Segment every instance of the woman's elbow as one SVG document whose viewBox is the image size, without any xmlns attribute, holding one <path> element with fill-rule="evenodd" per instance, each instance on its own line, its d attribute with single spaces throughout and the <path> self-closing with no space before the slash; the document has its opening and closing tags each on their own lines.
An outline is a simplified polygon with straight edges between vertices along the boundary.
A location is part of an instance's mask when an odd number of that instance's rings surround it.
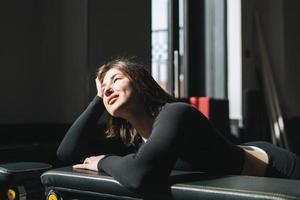
<svg viewBox="0 0 300 200">
<path fill-rule="evenodd" d="M 125 180 L 127 181 L 121 181 L 120 179 L 120 183 L 126 188 L 131 191 L 139 193 L 142 191 L 143 191 L 143 185 L 144 185 L 142 181 L 142 180 L 137 177 L 130 177 L 132 178 Z"/>
<path fill-rule="evenodd" d="M 69 164 L 73 164 L 77 161 L 74 161 L 77 159 L 74 159 L 74 154 L 71 153 L 65 150 L 63 150 L 59 148 L 58 148 L 56 152 L 56 155 L 59 160 L 65 163 Z"/>
<path fill-rule="evenodd" d="M 123 184 L 126 188 L 132 191 L 140 194 L 144 194 L 156 192 L 161 189 L 165 187 L 162 187 L 167 185 L 165 184 L 161 184 L 165 181 L 163 181 L 158 178 L 149 177 L 145 176 L 136 176 L 132 178 L 127 182 Z"/>
<path fill-rule="evenodd" d="M 56 154 L 57 158 L 61 161 L 66 162 L 69 160 L 69 156 L 63 151 L 62 152 L 59 148 L 56 152 Z"/>
</svg>

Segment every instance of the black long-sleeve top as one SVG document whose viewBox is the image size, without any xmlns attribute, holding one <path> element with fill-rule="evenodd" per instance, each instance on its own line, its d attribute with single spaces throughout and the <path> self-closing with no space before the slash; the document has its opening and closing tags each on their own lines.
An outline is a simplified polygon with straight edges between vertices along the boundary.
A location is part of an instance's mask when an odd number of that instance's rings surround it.
<svg viewBox="0 0 300 200">
<path fill-rule="evenodd" d="M 197 170 L 210 172 L 239 174 L 242 169 L 244 157 L 244 152 L 236 146 L 231 144 L 220 135 L 202 113 L 185 103 L 169 103 L 164 105 L 156 118 L 152 127 L 151 135 L 146 143 L 141 142 L 135 146 L 129 146 L 125 145 L 119 140 L 105 139 L 104 134 L 105 128 L 105 118 L 106 112 L 101 99 L 96 96 L 86 109 L 73 124 L 66 134 L 58 149 L 57 154 L 60 159 L 71 163 L 82 162 L 84 158 L 92 155 L 107 154 L 98 164 L 98 169 L 103 171 L 112 176 L 128 189 L 138 192 L 145 192 L 151 190 L 158 190 L 166 187 L 168 183 L 168 177 L 172 169 Z"/>
</svg>

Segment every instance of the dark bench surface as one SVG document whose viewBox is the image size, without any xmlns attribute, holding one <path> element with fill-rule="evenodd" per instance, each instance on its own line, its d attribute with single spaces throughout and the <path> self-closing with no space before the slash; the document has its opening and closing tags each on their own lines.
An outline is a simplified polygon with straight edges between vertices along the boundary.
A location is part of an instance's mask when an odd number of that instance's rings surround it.
<svg viewBox="0 0 300 200">
<path fill-rule="evenodd" d="M 245 176 L 226 176 L 212 177 L 200 172 L 193 172 L 173 171 L 170 177 L 172 199 L 300 199 L 300 180 L 293 180 L 272 178 Z M 104 173 L 100 173 L 87 170 L 73 170 L 72 167 L 62 167 L 64 168 L 52 169 L 42 174 L 41 179 L 42 183 L 49 188 L 58 191 L 73 191 L 77 193 L 108 195 L 116 196 L 125 199 L 138 199 L 139 196 L 123 187 L 120 183 Z"/>
<path fill-rule="evenodd" d="M 39 176 L 44 172 L 52 168 L 51 164 L 46 163 L 36 162 L 12 162 L 10 163 L 4 163 L 0 164 L 0 183 L 4 183 L 11 182 L 16 183 L 24 181 L 24 180 L 35 179 L 39 180 Z"/>
</svg>

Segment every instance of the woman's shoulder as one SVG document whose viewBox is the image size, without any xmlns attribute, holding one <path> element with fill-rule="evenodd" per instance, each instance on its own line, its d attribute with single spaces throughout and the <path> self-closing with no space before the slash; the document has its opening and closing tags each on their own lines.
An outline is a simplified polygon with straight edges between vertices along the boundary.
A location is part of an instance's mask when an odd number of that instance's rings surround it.
<svg viewBox="0 0 300 200">
<path fill-rule="evenodd" d="M 193 106 L 185 102 L 170 102 L 172 103 L 167 103 L 164 105 L 162 107 L 161 111 L 166 110 L 196 110 Z"/>
<path fill-rule="evenodd" d="M 175 102 L 166 103 L 163 107 L 192 107 L 191 104 L 184 102 L 177 101 Z"/>
</svg>

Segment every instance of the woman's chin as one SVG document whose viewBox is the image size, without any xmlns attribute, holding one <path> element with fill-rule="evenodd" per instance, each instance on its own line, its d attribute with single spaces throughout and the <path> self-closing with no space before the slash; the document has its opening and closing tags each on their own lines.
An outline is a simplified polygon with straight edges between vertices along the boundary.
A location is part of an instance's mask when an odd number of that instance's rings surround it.
<svg viewBox="0 0 300 200">
<path fill-rule="evenodd" d="M 118 113 L 114 110 L 111 109 L 107 110 L 110 115 L 114 117 L 118 117 L 117 114 Z"/>
<path fill-rule="evenodd" d="M 121 101 L 118 101 L 116 102 L 110 106 L 107 110 L 111 116 L 119 118 L 121 118 L 125 119 L 128 114 L 129 110 L 127 105 L 129 105 L 125 102 Z"/>
<path fill-rule="evenodd" d="M 114 117 L 120 117 L 120 109 L 118 105 L 113 105 L 108 109 L 107 109 L 110 115 Z"/>
</svg>

